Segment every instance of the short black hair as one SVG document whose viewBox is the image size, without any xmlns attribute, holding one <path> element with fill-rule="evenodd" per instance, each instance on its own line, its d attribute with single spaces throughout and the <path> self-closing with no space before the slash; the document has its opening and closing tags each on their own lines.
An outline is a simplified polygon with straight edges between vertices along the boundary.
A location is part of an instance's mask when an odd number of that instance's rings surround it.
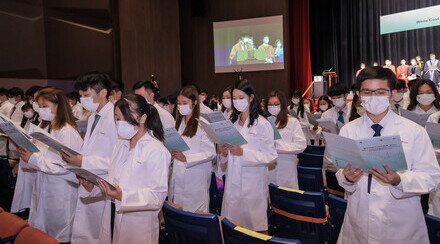
<svg viewBox="0 0 440 244">
<path fill-rule="evenodd" d="M 104 89 L 107 91 L 107 99 L 109 96 L 111 91 L 112 81 L 109 75 L 99 72 L 89 72 L 77 78 L 74 86 L 76 90 L 85 91 L 89 89 L 89 88 L 93 89 L 97 93 Z"/>
<path fill-rule="evenodd" d="M 397 79 L 396 84 L 395 82 L 394 90 L 402 90 L 406 88 L 406 84 L 405 80 L 401 79 Z"/>
<path fill-rule="evenodd" d="M 134 91 L 143 87 L 146 89 L 144 90 L 149 90 L 153 92 L 154 94 L 154 101 L 156 101 L 158 99 L 159 95 L 159 90 L 153 82 L 149 81 L 138 81 L 138 82 L 134 84 L 132 90 Z"/>
<path fill-rule="evenodd" d="M 23 100 L 24 94 L 24 93 L 22 89 L 17 87 L 12 87 L 14 88 L 9 89 L 8 94 L 9 97 L 13 97 L 20 96 Z"/>
<path fill-rule="evenodd" d="M 30 87 L 30 88 L 26 90 L 25 95 L 26 97 L 31 96 L 29 97 L 34 97 L 35 93 L 41 89 L 43 88 L 40 86 L 34 86 Z"/>
<path fill-rule="evenodd" d="M 158 99 L 157 102 L 165 104 L 168 104 L 169 102 L 167 98 L 163 97 L 162 97 Z"/>
<path fill-rule="evenodd" d="M 8 89 L 4 88 L 0 88 L 0 96 L 8 96 Z"/>
<path fill-rule="evenodd" d="M 66 94 L 66 97 L 69 99 L 76 100 L 78 102 L 80 100 L 80 96 L 78 92 L 74 91 L 71 92 Z"/>
<path fill-rule="evenodd" d="M 124 83 L 120 82 L 113 82 L 112 85 L 111 90 L 120 91 L 123 93 L 124 91 L 124 87 L 125 89 Z"/>
<path fill-rule="evenodd" d="M 392 90 L 393 90 L 397 81 L 396 75 L 390 69 L 381 67 L 379 66 L 376 66 L 372 67 L 367 67 L 360 72 L 356 80 L 356 84 L 359 90 L 362 84 L 365 80 L 375 79 L 386 80 L 388 81 L 388 85 L 391 91 Z"/>
<path fill-rule="evenodd" d="M 340 82 L 332 85 L 328 90 L 328 96 L 331 96 L 329 97 L 344 95 L 349 93 L 349 90 L 346 84 L 341 82 Z"/>
</svg>

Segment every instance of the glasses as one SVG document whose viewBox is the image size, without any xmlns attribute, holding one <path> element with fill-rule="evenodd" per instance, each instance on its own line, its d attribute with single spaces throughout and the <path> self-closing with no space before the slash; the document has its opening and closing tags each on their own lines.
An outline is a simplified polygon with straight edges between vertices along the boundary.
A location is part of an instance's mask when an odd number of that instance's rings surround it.
<svg viewBox="0 0 440 244">
<path fill-rule="evenodd" d="M 360 91 L 360 95 L 363 96 L 374 96 L 372 95 L 379 96 L 388 96 L 390 92 L 391 91 L 387 89 L 383 89 L 371 90 L 363 89 L 361 90 Z"/>
</svg>

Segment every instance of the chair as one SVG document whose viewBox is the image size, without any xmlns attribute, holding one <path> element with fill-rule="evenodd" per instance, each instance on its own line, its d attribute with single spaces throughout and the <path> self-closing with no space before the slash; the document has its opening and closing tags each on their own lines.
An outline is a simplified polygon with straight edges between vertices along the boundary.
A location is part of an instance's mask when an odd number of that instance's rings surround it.
<svg viewBox="0 0 440 244">
<path fill-rule="evenodd" d="M 303 152 L 303 153 L 312 154 L 320 155 L 324 155 L 325 150 L 325 146 L 312 145 L 308 145 L 304 151 Z"/>
<path fill-rule="evenodd" d="M 309 167 L 297 166 L 298 180 L 299 189 L 302 190 L 306 191 L 319 192 L 323 191 L 324 187 L 323 181 L 322 170 L 321 168 L 313 168 Z"/>
<path fill-rule="evenodd" d="M 41 231 L 37 229 L 30 227 L 26 227 L 18 234 L 14 242 L 14 244 L 30 244 L 28 243 L 37 244 L 57 244 L 59 243 L 56 239 Z"/>
<path fill-rule="evenodd" d="M 307 167 L 311 167 L 322 168 L 323 164 L 323 160 L 324 156 L 323 155 L 304 153 L 305 152 L 298 154 L 298 164 L 301 166 Z"/>
<path fill-rule="evenodd" d="M 0 243 L 1 243 L 13 240 L 18 233 L 28 225 L 26 221 L 13 214 L 6 212 L 1 212 L 0 215 Z"/>
<path fill-rule="evenodd" d="M 185 211 L 176 208 L 172 206 L 167 202 L 164 203 L 163 210 L 166 230 L 168 235 L 169 244 L 202 244 L 204 243 L 221 244 L 222 240 L 221 230 L 219 220 L 217 215 L 209 214 L 198 214 Z"/>
<path fill-rule="evenodd" d="M 271 223 L 270 230 L 270 234 L 278 237 L 299 239 L 303 244 L 318 243 L 323 243 L 329 240 L 328 227 L 327 211 L 324 201 L 324 193 L 320 192 L 307 192 L 288 188 L 280 187 L 271 183 L 269 186 L 270 201 L 271 201 L 269 218 Z"/>
<path fill-rule="evenodd" d="M 210 213 L 214 214 L 219 215 L 221 214 L 221 210 L 223 195 L 223 191 L 220 191 L 217 186 L 217 182 L 215 173 L 212 172 L 211 175 L 211 179 L 209 191 L 210 200 L 209 205 L 209 209 Z"/>
<path fill-rule="evenodd" d="M 425 217 L 426 224 L 428 229 L 428 233 L 430 241 L 430 243 L 440 243 L 440 218 L 426 214 Z"/>
<path fill-rule="evenodd" d="M 325 175 L 326 175 L 327 187 L 327 192 L 334 195 L 344 198 L 345 193 L 345 189 L 339 185 L 339 184 L 336 177 L 336 173 L 330 170 L 326 170 Z"/>
<path fill-rule="evenodd" d="M 329 193 L 328 198 L 329 211 L 331 228 L 330 233 L 330 243 L 336 243 L 341 229 L 344 218 L 347 205 L 347 201 L 337 196 L 330 194 Z"/>
<path fill-rule="evenodd" d="M 252 231 L 236 225 L 227 219 L 226 218 L 222 220 L 223 239 L 225 244 L 260 244 L 267 243 L 300 244 L 302 241 L 292 239 L 278 238 Z"/>
</svg>

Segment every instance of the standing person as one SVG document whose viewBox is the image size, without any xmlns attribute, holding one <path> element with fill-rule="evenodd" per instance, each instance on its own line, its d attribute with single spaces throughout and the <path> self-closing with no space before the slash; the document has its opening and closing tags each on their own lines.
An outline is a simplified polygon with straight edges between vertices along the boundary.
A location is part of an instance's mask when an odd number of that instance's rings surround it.
<svg viewBox="0 0 440 244">
<path fill-rule="evenodd" d="M 225 118 L 229 119 L 230 115 L 231 115 L 233 110 L 232 105 L 232 99 L 231 88 L 229 85 L 224 91 L 222 95 L 222 108 L 223 114 L 225 117 Z"/>
<path fill-rule="evenodd" d="M 404 59 L 402 59 L 400 63 L 400 64 L 402 64 L 397 67 L 397 71 L 396 75 L 398 79 L 407 79 L 408 77 L 408 67 L 410 66 L 406 65 L 406 60 Z"/>
<path fill-rule="evenodd" d="M 81 96 L 80 100 L 85 109 L 92 113 L 88 120 L 86 133 L 84 137 L 84 143 L 81 150 L 82 154 L 77 156 L 66 153 L 62 153 L 63 160 L 69 163 L 91 171 L 103 177 L 107 175 L 109 168 L 109 164 L 112 151 L 117 139 L 116 126 L 114 120 L 114 107 L 112 103 L 108 101 L 111 88 L 111 83 L 107 75 L 101 73 L 94 72 L 81 75 L 76 81 L 75 86 Z M 104 197 L 81 197 L 81 194 L 86 190 L 80 186 L 77 202 L 72 234 L 72 243 L 97 243 L 99 236 L 99 228 L 101 224 L 105 199 Z"/>
<path fill-rule="evenodd" d="M 419 80 L 411 87 L 410 94 L 410 102 L 406 110 L 412 111 L 418 114 L 431 114 L 437 112 L 440 108 L 440 96 L 438 91 L 433 81 L 426 79 Z"/>
<path fill-rule="evenodd" d="M 308 117 L 306 113 L 307 112 L 311 112 L 305 107 L 304 102 L 304 100 L 302 96 L 302 92 L 299 90 L 295 90 L 292 96 L 290 109 L 290 113 L 295 117 L 297 117 L 301 125 L 303 132 L 304 135 L 308 143 L 312 138 L 313 140 L 310 130 L 311 125 L 310 125 Z"/>
<path fill-rule="evenodd" d="M 17 87 L 14 87 L 8 90 L 8 97 L 10 104 L 11 102 L 14 106 L 14 107 L 12 111 L 10 119 L 14 122 L 18 123 L 18 124 L 22 121 L 23 117 L 23 113 L 21 109 L 21 108 L 25 103 L 24 97 L 24 93 L 22 89 Z"/>
<path fill-rule="evenodd" d="M 209 213 L 209 187 L 212 165 L 212 161 L 216 154 L 214 145 L 200 125 L 198 119 L 200 119 L 200 102 L 198 93 L 196 87 L 192 86 L 185 86 L 180 92 L 177 98 L 178 109 L 175 127 L 191 150 L 183 152 L 177 151 L 172 151 L 171 154 L 174 161 L 172 174 L 170 182 L 170 200 L 173 202 L 182 206 L 183 210 L 194 212 L 199 211 Z"/>
<path fill-rule="evenodd" d="M 234 145 L 224 145 L 220 146 L 222 154 L 222 163 L 227 162 L 227 167 L 225 188 L 222 205 L 222 216 L 239 222 L 246 228 L 256 231 L 267 231 L 268 227 L 267 217 L 268 191 L 268 164 L 274 161 L 277 157 L 274 140 L 274 133 L 271 125 L 260 113 L 259 102 L 256 96 L 254 88 L 248 80 L 244 79 L 235 83 L 233 89 L 233 105 L 234 109 L 230 119 L 237 129 L 248 143 L 240 146 Z"/>
<path fill-rule="evenodd" d="M 357 79 L 357 83 L 362 101 L 367 111 L 364 116 L 345 125 L 340 131 L 340 135 L 354 140 L 385 136 L 397 135 L 401 137 L 403 149 L 409 170 L 395 172 L 385 164 L 382 169 L 374 167 L 367 172 L 358 167 L 353 167 L 350 163 L 343 169 L 339 169 L 336 175 L 339 183 L 346 191 L 348 195 L 348 204 L 339 238 L 337 243 L 379 243 L 429 243 L 428 233 L 420 203 L 420 195 L 434 190 L 440 181 L 440 170 L 435 158 L 434 151 L 430 140 L 425 130 L 415 123 L 397 115 L 389 110 L 389 105 L 396 77 L 391 71 L 378 67 L 370 67 L 361 72 Z"/>
<path fill-rule="evenodd" d="M 320 96 L 318 100 L 318 108 L 316 113 L 320 113 L 321 114 L 328 110 L 328 109 L 332 108 L 332 104 L 331 101 L 328 96 Z"/>
<path fill-rule="evenodd" d="M 158 98 L 159 94 L 159 90 L 157 85 L 150 81 L 139 81 L 133 86 L 133 90 L 135 94 L 140 95 L 146 99 L 148 103 L 154 106 L 158 112 L 164 129 L 172 127 L 174 127 L 175 123 L 175 121 L 173 117 L 168 111 L 161 107 L 155 102 Z"/>
<path fill-rule="evenodd" d="M 387 60 L 389 59 L 385 60 L 385 66 L 384 64 L 383 68 L 387 68 L 391 70 L 391 72 L 392 70 L 394 74 L 396 73 L 396 69 L 394 65 L 392 64 L 391 60 Z"/>
<path fill-rule="evenodd" d="M 421 70 L 419 66 L 417 65 L 417 61 L 415 59 L 411 59 L 411 64 L 408 68 L 408 72 L 407 77 L 411 77 L 411 79 L 421 78 Z"/>
<path fill-rule="evenodd" d="M 113 150 L 107 182 L 115 186 L 116 190 L 111 190 L 105 182 L 99 182 L 100 187 L 96 187 L 91 183 L 81 178 L 80 181 L 89 196 L 99 196 L 104 195 L 106 199 L 103 219 L 99 233 L 99 243 L 112 243 L 116 244 L 127 243 L 153 244 L 159 242 L 159 212 L 167 196 L 168 184 L 168 171 L 171 158 L 170 154 L 163 144 L 164 134 L 159 115 L 154 106 L 147 103 L 143 97 L 138 95 L 127 95 L 115 103 L 115 115 L 119 139 Z M 114 226 L 112 226 L 112 217 L 114 213 Z"/>
<path fill-rule="evenodd" d="M 297 154 L 302 153 L 308 145 L 302 130 L 301 125 L 297 119 L 289 115 L 287 98 L 282 91 L 277 90 L 270 93 L 267 98 L 265 106 L 270 115 L 270 120 L 272 118 L 281 136 L 281 139 L 275 141 L 275 145 L 278 155 L 277 160 L 268 167 L 269 171 L 269 182 L 280 186 L 298 189 L 297 165 L 298 161 Z"/>
<path fill-rule="evenodd" d="M 346 101 L 346 97 L 348 93 L 348 87 L 343 83 L 337 83 L 330 87 L 328 91 L 328 95 L 331 99 L 333 107 L 324 112 L 321 117 L 323 119 L 332 119 L 339 130 L 344 125 L 349 122 L 351 112 L 351 108 L 347 105 Z"/>
<path fill-rule="evenodd" d="M 440 77 L 440 62 L 437 58 L 436 60 L 436 55 L 433 53 L 429 54 L 430 58 L 425 64 L 423 69 L 424 71 L 424 75 L 422 76 L 426 79 L 430 79 L 432 81 L 438 86 L 440 81 L 439 79 Z"/>
<path fill-rule="evenodd" d="M 76 91 L 72 91 L 66 95 L 74 116 L 77 120 L 86 120 L 90 116 L 90 112 L 86 112 L 80 102 L 80 96 L 78 92 Z"/>
<path fill-rule="evenodd" d="M 418 65 L 420 70 L 423 71 L 424 67 L 424 62 L 421 57 L 422 56 L 416 56 L 415 58 L 417 65 Z"/>
<path fill-rule="evenodd" d="M 22 160 L 38 170 L 32 195 L 29 218 L 29 225 L 39 229 L 54 237 L 60 242 L 71 242 L 72 228 L 78 191 L 78 181 L 73 173 L 64 169 L 61 165 L 66 165 L 58 152 L 51 150 L 40 150 L 40 152 L 32 153 L 23 148 L 17 148 Z M 76 151 L 81 150 L 82 140 L 76 128 L 76 123 L 66 98 L 63 94 L 62 90 L 54 88 L 44 88 L 38 92 L 37 99 L 40 106 L 39 113 L 43 121 L 50 121 L 49 130 L 51 135 L 62 144 Z"/>
</svg>

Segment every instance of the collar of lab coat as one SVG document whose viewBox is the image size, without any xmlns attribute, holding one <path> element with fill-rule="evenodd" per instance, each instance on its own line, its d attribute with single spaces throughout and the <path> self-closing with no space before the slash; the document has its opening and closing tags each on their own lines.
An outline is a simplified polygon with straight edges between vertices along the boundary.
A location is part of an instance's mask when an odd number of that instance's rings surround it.
<svg viewBox="0 0 440 244">
<path fill-rule="evenodd" d="M 91 116 L 96 116 L 94 115 L 98 114 L 102 117 L 105 117 L 108 112 L 113 109 L 114 109 L 114 107 L 113 103 L 109 102 L 107 102 L 102 109 L 98 112 L 96 114 L 96 112 Z"/>
<path fill-rule="evenodd" d="M 433 113 L 438 111 L 434 105 L 427 111 L 425 112 L 423 109 L 422 110 L 418 104 L 413 111 L 414 112 L 418 114 L 420 114 Z"/>
<path fill-rule="evenodd" d="M 401 123 L 397 114 L 395 114 L 392 110 L 388 108 L 388 112 L 385 116 L 378 124 L 380 124 L 383 128 L 381 135 L 382 135 L 383 137 L 390 127 L 390 126 L 393 127 L 393 125 L 397 125 Z M 367 130 L 369 135 L 371 134 L 371 138 L 374 134 L 374 130 L 370 127 L 375 124 L 368 116 L 366 112 L 362 117 L 362 121 L 363 125 L 367 128 L 369 128 L 369 130 Z M 363 129 L 359 130 L 362 131 L 362 130 Z"/>
</svg>

